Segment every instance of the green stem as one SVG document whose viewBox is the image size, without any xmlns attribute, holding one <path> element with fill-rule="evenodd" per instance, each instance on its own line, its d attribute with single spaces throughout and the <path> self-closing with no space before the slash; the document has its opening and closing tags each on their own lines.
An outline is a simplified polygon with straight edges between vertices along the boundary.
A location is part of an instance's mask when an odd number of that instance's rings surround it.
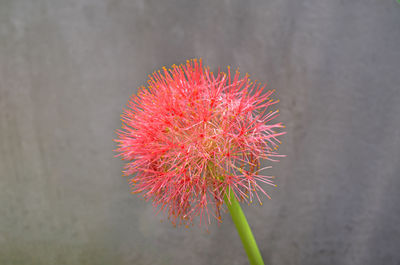
<svg viewBox="0 0 400 265">
<path fill-rule="evenodd" d="M 229 190 L 224 199 L 226 203 L 236 227 L 248 257 L 251 265 L 264 265 L 264 263 L 258 247 L 249 225 L 237 199 L 236 199 L 232 190 Z M 229 195 L 229 200 L 227 199 Z"/>
</svg>

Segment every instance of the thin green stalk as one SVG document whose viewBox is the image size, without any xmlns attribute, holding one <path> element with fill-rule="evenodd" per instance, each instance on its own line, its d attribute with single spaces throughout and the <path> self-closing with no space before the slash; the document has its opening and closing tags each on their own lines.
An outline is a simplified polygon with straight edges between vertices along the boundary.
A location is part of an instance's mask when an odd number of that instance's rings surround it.
<svg viewBox="0 0 400 265">
<path fill-rule="evenodd" d="M 258 247 L 249 225 L 245 216 L 241 208 L 239 203 L 230 189 L 224 199 L 234 222 L 248 257 L 249 261 L 251 265 L 264 265 L 264 263 Z M 229 200 L 227 199 L 229 195 Z"/>
</svg>

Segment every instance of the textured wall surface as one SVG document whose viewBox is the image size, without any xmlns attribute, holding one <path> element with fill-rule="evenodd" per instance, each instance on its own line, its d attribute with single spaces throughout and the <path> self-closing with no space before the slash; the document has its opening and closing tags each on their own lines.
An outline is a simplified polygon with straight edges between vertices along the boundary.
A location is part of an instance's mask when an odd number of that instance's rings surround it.
<svg viewBox="0 0 400 265">
<path fill-rule="evenodd" d="M 122 162 L 113 157 L 115 130 L 120 127 L 119 116 L 129 96 L 146 82 L 147 74 L 164 65 L 183 62 L 188 58 L 202 57 L 204 62 L 214 68 L 228 64 L 252 75 L 256 79 L 267 81 L 270 88 L 275 88 L 280 99 L 281 119 L 286 123 L 288 134 L 283 137 L 282 152 L 289 156 L 274 167 L 279 187 L 269 191 L 273 198 L 261 206 L 243 207 L 255 232 L 266 264 L 386 264 L 400 264 L 400 5 L 394 0 L 365 0 L 339 1 L 327 0 L 219 1 L 43 0 L 0 0 L 0 264 L 139 264 L 247 264 L 247 258 L 228 214 L 223 215 L 223 225 L 211 225 L 209 233 L 199 229 L 174 228 L 160 216 L 155 216 L 151 204 L 131 194 L 125 179 L 121 177 Z"/>
</svg>

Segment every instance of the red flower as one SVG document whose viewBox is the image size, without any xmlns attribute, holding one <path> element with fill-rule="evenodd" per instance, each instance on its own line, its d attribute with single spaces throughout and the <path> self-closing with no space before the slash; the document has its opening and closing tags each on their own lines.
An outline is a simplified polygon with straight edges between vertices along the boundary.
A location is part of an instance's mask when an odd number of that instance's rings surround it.
<svg viewBox="0 0 400 265">
<path fill-rule="evenodd" d="M 203 215 L 210 224 L 210 215 L 214 215 L 219 220 L 225 194 L 232 191 L 238 200 L 251 202 L 255 197 L 261 203 L 259 191 L 269 197 L 259 184 L 261 182 L 274 186 L 273 177 L 260 175 L 260 159 L 267 159 L 273 161 L 280 156 L 276 151 L 279 141 L 277 137 L 283 134 L 279 129 L 285 127 L 280 123 L 271 122 L 278 116 L 278 110 L 270 111 L 269 107 L 279 101 L 270 98 L 272 90 L 262 94 L 265 86 L 249 80 L 248 75 L 240 77 L 238 72 L 231 76 L 229 66 L 227 74 L 220 72 L 215 76 L 208 68 L 203 68 L 201 62 L 194 59 L 180 66 L 173 65 L 171 69 L 154 72 L 149 78 L 148 87 L 142 87 L 137 96 L 132 96 L 122 116 L 122 129 L 118 131 L 118 155 L 127 161 L 124 174 L 128 176 L 135 192 L 142 193 L 145 198 L 153 200 L 153 205 L 168 212 L 168 216 L 174 224 L 193 223 L 193 216 L 200 216 L 200 225 Z"/>
</svg>

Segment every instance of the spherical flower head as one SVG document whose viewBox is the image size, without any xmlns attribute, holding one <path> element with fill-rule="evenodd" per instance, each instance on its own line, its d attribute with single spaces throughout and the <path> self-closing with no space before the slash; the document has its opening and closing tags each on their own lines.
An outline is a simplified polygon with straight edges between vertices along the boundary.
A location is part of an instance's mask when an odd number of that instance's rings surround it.
<svg viewBox="0 0 400 265">
<path fill-rule="evenodd" d="M 129 179 L 135 193 L 140 193 L 147 199 L 152 201 L 155 207 L 167 212 L 170 220 L 175 224 L 193 224 L 193 218 L 200 215 L 199 224 L 206 218 L 206 223 L 210 223 L 210 215 L 221 221 L 220 215 L 225 197 L 232 194 L 240 201 L 252 202 L 255 198 L 261 203 L 259 192 L 269 197 L 259 183 L 273 185 L 273 177 L 261 175 L 260 160 L 265 159 L 275 162 L 280 155 L 276 152 L 279 142 L 278 137 L 285 133 L 281 131 L 284 125 L 272 122 L 278 115 L 278 110 L 270 110 L 278 101 L 271 98 L 273 91 L 264 91 L 265 86 L 250 80 L 247 74 L 242 78 L 237 70 L 233 75 L 229 67 L 227 73 L 220 72 L 213 74 L 208 67 L 203 67 L 201 62 L 194 59 L 180 66 L 173 65 L 171 69 L 164 68 L 149 76 L 148 87 L 142 87 L 137 95 L 132 96 L 122 116 L 122 129 L 118 130 L 118 154 L 126 163 L 124 173 Z"/>
</svg>

